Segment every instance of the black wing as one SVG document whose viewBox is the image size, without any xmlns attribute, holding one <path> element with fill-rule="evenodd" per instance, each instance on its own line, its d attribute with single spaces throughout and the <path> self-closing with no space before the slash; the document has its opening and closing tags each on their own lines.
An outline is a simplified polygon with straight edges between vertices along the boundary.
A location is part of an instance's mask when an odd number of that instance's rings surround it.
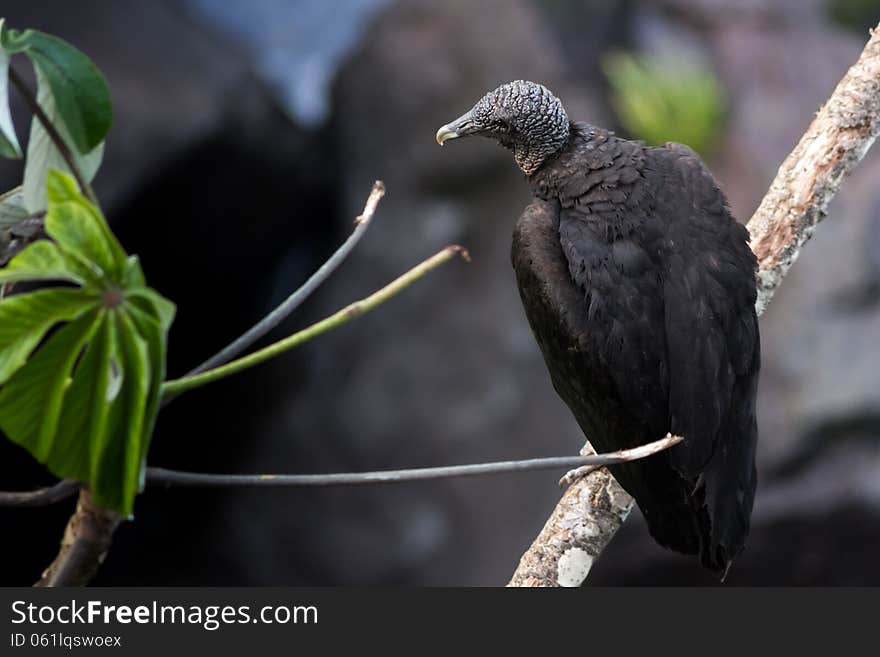
<svg viewBox="0 0 880 657">
<path fill-rule="evenodd" d="M 687 442 L 670 452 L 671 463 L 685 478 L 697 480 L 696 496 L 704 498 L 711 524 L 710 544 L 703 546 L 703 561 L 720 570 L 741 550 L 746 537 L 756 482 L 754 456 L 757 437 L 755 400 L 760 359 L 759 333 L 755 308 L 755 258 L 748 245 L 748 232 L 731 217 L 725 198 L 698 155 L 684 145 L 667 144 L 665 151 L 653 150 L 658 166 L 671 179 L 658 196 L 657 213 L 665 218 L 668 248 L 664 271 L 665 328 L 669 368 L 669 413 L 671 432 L 687 437 Z"/>
<path fill-rule="evenodd" d="M 688 439 L 665 454 L 611 468 L 616 478 L 636 499 L 657 542 L 685 553 L 700 552 L 705 566 L 722 573 L 744 544 L 754 491 L 755 401 L 759 356 L 754 277 L 755 260 L 746 242 L 746 231 L 732 219 L 720 190 L 696 154 L 682 146 L 655 149 L 619 140 L 609 144 L 604 160 L 568 166 L 560 203 L 535 202 L 522 214 L 514 235 L 513 258 L 523 304 L 556 389 L 594 446 L 604 452 L 660 438 L 669 430 Z"/>
<path fill-rule="evenodd" d="M 602 452 L 635 446 L 662 437 L 669 429 L 667 402 L 666 346 L 664 336 L 662 287 L 656 269 L 645 258 L 646 250 L 630 241 L 618 243 L 616 249 L 599 223 L 587 224 L 577 211 L 561 209 L 558 203 L 535 201 L 523 212 L 514 232 L 512 258 L 526 315 L 544 357 L 553 385 L 595 448 Z M 669 465 L 668 454 L 659 455 L 610 468 L 616 479 L 637 500 L 654 538 L 662 545 L 691 555 L 699 552 L 701 527 L 687 493 L 693 488 Z M 577 280 L 588 282 L 588 290 Z"/>
</svg>

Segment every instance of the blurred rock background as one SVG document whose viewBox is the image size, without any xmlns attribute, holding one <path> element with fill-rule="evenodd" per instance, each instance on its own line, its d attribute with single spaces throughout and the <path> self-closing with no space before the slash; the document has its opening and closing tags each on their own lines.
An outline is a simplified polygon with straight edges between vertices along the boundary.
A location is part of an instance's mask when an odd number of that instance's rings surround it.
<svg viewBox="0 0 880 657">
<path fill-rule="evenodd" d="M 575 453 L 583 438 L 553 391 L 521 310 L 509 261 L 510 229 L 530 194 L 508 154 L 476 139 L 437 149 L 433 132 L 501 82 L 519 78 L 540 80 L 562 97 L 571 116 L 631 133 L 639 130 L 622 115 L 607 77 L 609 53 L 625 50 L 647 64 L 705 70 L 717 83 L 723 111 L 714 121 L 711 166 L 741 220 L 749 219 L 780 163 L 863 46 L 880 13 L 876 0 L 681 0 L 610 2 L 603 0 L 353 0 L 167 1 L 162 2 L 5 0 L 2 11 L 12 27 L 35 27 L 60 35 L 88 53 L 108 77 L 117 114 L 96 188 L 125 247 L 140 255 L 150 283 L 179 305 L 170 345 L 169 375 L 179 375 L 232 339 L 303 281 L 348 233 L 374 178 L 384 179 L 389 191 L 361 247 L 275 338 L 369 292 L 450 242 L 466 245 L 474 262 L 449 264 L 375 312 L 268 365 L 182 397 L 162 413 L 149 457 L 152 465 L 213 472 L 324 472 L 438 465 Z M 749 547 L 730 574 L 729 584 L 880 584 L 880 523 L 880 156 L 871 153 L 833 202 L 829 215 L 762 320 L 764 364 L 760 392 L 760 483 Z M 281 490 L 149 489 L 138 501 L 135 522 L 122 526 L 96 584 L 335 585 L 492 585 L 504 583 L 558 498 L 554 472 L 357 489 Z M 589 584 L 712 584 L 693 560 L 665 552 L 650 540 L 637 511 L 593 570 Z M 54 554 L 72 503 L 44 509 L 0 509 L 4 531 L 0 583 L 30 584 Z M 0 446 L 0 488 L 26 488 L 52 480 L 23 451 L 5 441 Z M 0 162 L 0 190 L 13 187 L 21 175 L 17 163 Z M 21 133 L 28 119 L 23 106 L 12 108 Z"/>
</svg>

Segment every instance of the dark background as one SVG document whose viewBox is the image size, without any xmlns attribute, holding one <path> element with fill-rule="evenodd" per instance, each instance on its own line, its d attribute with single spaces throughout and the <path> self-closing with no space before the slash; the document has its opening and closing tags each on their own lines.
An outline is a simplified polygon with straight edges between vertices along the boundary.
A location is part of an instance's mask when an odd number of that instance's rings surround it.
<svg viewBox="0 0 880 657">
<path fill-rule="evenodd" d="M 512 225 L 530 195 L 509 154 L 478 139 L 437 148 L 433 133 L 501 82 L 519 78 L 541 80 L 562 98 L 571 117 L 621 129 L 600 64 L 608 50 L 624 49 L 655 57 L 675 53 L 711 69 L 726 94 L 719 149 L 709 163 L 742 221 L 752 214 L 781 162 L 863 46 L 880 13 L 880 2 L 801 0 L 536 1 L 312 0 L 268 2 L 81 0 L 75 3 L 5 0 L 1 11 L 10 27 L 34 27 L 59 35 L 85 51 L 106 74 L 114 98 L 115 122 L 95 187 L 126 250 L 140 255 L 149 283 L 179 305 L 170 339 L 169 376 L 178 376 L 235 337 L 305 279 L 348 233 L 374 178 L 382 178 L 390 190 L 360 248 L 276 337 L 364 295 L 450 242 L 469 248 L 474 262 L 449 264 L 376 311 L 273 362 L 187 395 L 161 414 L 149 458 L 151 465 L 211 472 L 327 472 L 426 466 L 576 453 L 584 439 L 552 389 L 520 307 L 508 256 Z M 869 155 L 833 202 L 828 216 L 761 321 L 764 359 L 760 391 L 760 482 L 749 546 L 728 577 L 729 584 L 879 584 L 880 437 L 880 158 Z M 149 490 L 138 499 L 134 522 L 124 524 L 95 583 L 137 585 L 491 585 L 504 583 L 559 497 L 553 472 L 361 489 L 291 490 Z M 589 584 L 712 584 L 695 562 L 655 546 L 636 511 L 593 570 Z M 42 510 L 0 508 L 0 583 L 30 584 L 54 556 L 73 500 Z M 53 480 L 23 450 L 0 443 L 0 488 L 27 488 Z M 20 164 L 1 162 L 0 190 L 18 184 Z M 23 107 L 13 104 L 20 135 L 28 119 Z"/>
</svg>

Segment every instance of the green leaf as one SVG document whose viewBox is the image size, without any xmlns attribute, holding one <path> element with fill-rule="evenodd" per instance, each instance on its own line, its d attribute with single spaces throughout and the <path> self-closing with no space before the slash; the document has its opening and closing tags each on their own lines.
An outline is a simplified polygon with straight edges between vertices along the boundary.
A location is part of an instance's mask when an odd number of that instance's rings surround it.
<svg viewBox="0 0 880 657">
<path fill-rule="evenodd" d="M 152 428 L 152 417 L 146 417 L 151 377 L 147 344 L 124 311 L 116 310 L 107 313 L 82 357 L 68 390 L 56 439 L 58 447 L 53 455 L 70 466 L 68 477 L 89 481 L 95 501 L 101 506 L 121 510 L 131 510 L 136 493 L 141 489 L 141 470 L 150 436 L 144 429 L 146 423 Z M 87 449 L 80 449 L 81 436 L 89 436 Z"/>
<path fill-rule="evenodd" d="M 85 297 L 79 290 L 68 288 L 53 288 L 12 296 L 0 300 L 0 383 L 6 382 L 25 362 L 28 356 L 52 326 L 59 322 L 72 320 L 96 305 L 96 299 Z"/>
<path fill-rule="evenodd" d="M 95 286 L 99 285 L 99 278 L 86 266 L 65 252 L 55 243 L 45 240 L 40 240 L 28 246 L 12 259 L 0 272 L 0 283 L 30 280 L 49 280 L 66 281 L 82 285 L 89 283 Z"/>
<path fill-rule="evenodd" d="M 142 471 L 156 410 L 154 398 L 148 341 L 139 335 L 137 325 L 126 311 L 100 309 L 70 323 L 50 338 L 45 347 L 0 390 L 0 418 L 4 419 L 3 428 L 14 441 L 29 449 L 58 476 L 88 482 L 94 499 L 99 505 L 130 514 L 136 493 L 142 488 Z M 49 408 L 34 412 L 38 405 L 34 402 L 42 395 L 48 395 Z"/>
<path fill-rule="evenodd" d="M 24 205 L 22 187 L 20 186 L 0 195 L 0 228 L 4 228 L 18 223 L 28 217 L 29 213 Z"/>
<path fill-rule="evenodd" d="M 145 287 L 141 287 L 130 290 L 126 295 L 128 299 L 144 312 L 154 317 L 158 320 L 163 332 L 167 333 L 173 321 L 176 311 L 176 306 L 171 302 L 160 295 L 153 289 Z M 145 302 L 148 305 L 144 305 L 141 301 Z"/>
<path fill-rule="evenodd" d="M 98 503 L 113 508 L 131 509 L 136 493 L 143 489 L 146 456 L 158 408 L 152 401 L 152 391 L 161 384 L 161 374 L 150 367 L 150 346 L 133 321 L 129 312 L 120 312 L 115 315 L 119 340 L 116 365 L 124 385 L 109 388 L 108 392 L 116 392 L 110 410 L 110 424 L 117 435 L 108 435 L 92 463 L 93 480 L 98 490 L 111 491 L 106 498 L 98 498 Z M 126 486 L 118 487 L 115 481 L 120 465 Z M 156 352 L 164 366 L 164 340 L 163 347 Z"/>
<path fill-rule="evenodd" d="M 78 472 L 74 473 L 76 466 L 71 459 L 51 460 L 52 453 L 63 453 L 74 446 L 58 446 L 54 445 L 65 394 L 69 386 L 69 380 L 73 367 L 83 348 L 98 326 L 102 311 L 93 311 L 64 326 L 51 336 L 47 341 L 24 366 L 19 369 L 0 391 L 0 427 L 12 441 L 26 448 L 39 461 L 46 464 L 59 477 L 71 476 L 89 481 Z M 87 435 L 79 438 L 82 447 L 88 447 Z"/>
<path fill-rule="evenodd" d="M 13 29 L 4 28 L 0 33 L 0 48 L 10 55 L 22 52 L 27 48 L 27 34 L 29 30 L 22 31 Z"/>
<path fill-rule="evenodd" d="M 101 446 L 105 445 L 108 439 L 110 405 L 107 401 L 116 350 L 116 339 L 114 322 L 108 320 L 107 311 L 103 310 L 99 313 L 98 326 L 82 354 L 66 387 L 57 429 L 52 441 L 52 448 L 45 462 L 54 464 L 61 476 L 86 481 L 93 481 L 94 469 L 93 465 Z"/>
<path fill-rule="evenodd" d="M 137 256 L 133 255 L 128 257 L 124 268 L 123 277 L 123 285 L 127 288 L 133 288 L 144 287 L 146 284 L 145 278 Z"/>
<path fill-rule="evenodd" d="M 22 154 L 12 120 L 8 97 L 8 73 L 10 62 L 10 55 L 4 50 L 0 49 L 0 156 L 10 158 L 20 158 Z M 0 18 L 0 35 L 2 35 L 4 19 Z"/>
<path fill-rule="evenodd" d="M 46 192 L 49 170 L 56 170 L 71 173 L 67 163 L 38 118 L 32 118 L 25 168 L 23 190 L 25 207 L 33 213 L 45 210 L 47 206 Z M 36 72 L 37 82 L 37 101 L 70 150 L 74 161 L 85 179 L 90 182 L 94 177 L 102 161 L 104 149 L 103 142 L 98 143 L 92 150 L 83 154 L 73 148 L 73 142 L 65 126 L 60 120 L 61 115 L 50 87 L 42 71 L 38 68 Z"/>
<path fill-rule="evenodd" d="M 48 178 L 48 197 L 50 204 L 45 220 L 45 229 L 48 235 L 53 238 L 62 249 L 85 265 L 90 266 L 114 284 L 122 283 L 123 274 L 127 264 L 127 256 L 98 210 L 80 194 L 73 179 L 56 171 L 50 171 Z"/>
<path fill-rule="evenodd" d="M 86 55 L 63 40 L 36 30 L 4 30 L 0 42 L 7 53 L 21 52 L 31 59 L 45 93 L 51 96 L 53 106 L 77 152 L 82 155 L 92 152 L 105 138 L 112 124 L 112 106 L 109 90 L 102 74 Z"/>
<path fill-rule="evenodd" d="M 52 171 L 48 183 L 46 231 L 55 241 L 42 240 L 28 246 L 0 271 L 0 281 L 62 279 L 79 287 L 50 287 L 0 300 L 0 429 L 57 475 L 87 483 L 97 504 L 130 515 L 137 493 L 142 489 L 146 455 L 159 406 L 161 386 L 165 373 L 167 332 L 174 315 L 174 305 L 146 286 L 137 257 L 127 257 L 101 215 L 80 193 L 70 176 Z"/>
<path fill-rule="evenodd" d="M 140 470 L 138 474 L 139 488 L 143 489 L 147 449 L 158 412 L 161 399 L 161 386 L 166 374 L 166 360 L 167 328 L 160 323 L 159 318 L 148 312 L 143 312 L 136 304 L 127 302 L 126 306 L 129 313 L 120 317 L 125 321 L 131 320 L 139 336 L 143 338 L 146 344 L 146 352 L 148 356 L 148 366 L 151 373 L 150 385 L 146 399 L 146 408 L 144 414 L 144 424 L 142 430 L 145 438 L 142 442 L 142 450 L 140 456 Z M 173 306 L 170 302 L 159 297 L 164 302 Z"/>
<path fill-rule="evenodd" d="M 0 426 L 10 439 L 26 448 L 57 476 L 86 482 L 99 505 L 127 514 L 131 512 L 136 494 L 142 489 L 146 455 L 158 408 L 160 385 L 164 376 L 165 336 L 157 318 L 125 303 L 112 309 L 97 307 L 61 328 L 11 377 L 0 391 Z"/>
</svg>

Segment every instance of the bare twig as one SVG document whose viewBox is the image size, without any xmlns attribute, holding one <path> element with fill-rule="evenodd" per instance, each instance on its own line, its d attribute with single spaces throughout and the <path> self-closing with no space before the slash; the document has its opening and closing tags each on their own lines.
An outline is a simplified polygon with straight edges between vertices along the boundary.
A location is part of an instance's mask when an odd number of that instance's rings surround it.
<svg viewBox="0 0 880 657">
<path fill-rule="evenodd" d="M 370 224 L 379 202 L 385 193 L 385 187 L 382 181 L 376 181 L 367 200 L 362 214 L 355 219 L 356 227 L 349 237 L 325 263 L 299 288 L 277 307 L 246 332 L 219 352 L 187 373 L 187 377 L 196 375 L 223 364 L 239 355 L 274 328 L 306 300 L 340 265 L 360 241 Z M 167 404 L 173 397 L 166 397 L 163 401 L 163 405 Z"/>
<path fill-rule="evenodd" d="M 173 395 L 232 374 L 257 364 L 298 345 L 326 331 L 355 319 L 383 303 L 435 268 L 456 256 L 468 259 L 468 254 L 461 246 L 453 245 L 442 250 L 413 268 L 370 296 L 353 303 L 327 318 L 282 340 L 249 355 L 213 369 L 188 377 L 166 382 L 162 385 L 163 396 Z M 68 574 L 78 577 L 83 573 L 96 571 L 100 562 L 93 563 L 89 572 L 86 563 L 88 556 L 103 558 L 104 552 L 98 552 L 91 543 L 95 536 L 94 532 L 81 533 L 73 532 L 70 528 L 84 526 L 84 517 L 91 522 L 90 527 L 105 529 L 108 533 L 104 537 L 107 550 L 118 520 L 114 523 L 105 522 L 99 525 L 94 522 L 101 512 L 116 517 L 112 512 L 95 507 L 90 498 L 81 496 L 82 514 L 80 507 L 71 519 L 62 548 L 43 580 L 59 585 L 73 584 L 79 581 L 66 579 Z M 383 191 L 380 185 L 369 198 L 364 212 L 372 216 Z M 71 559 L 82 559 L 82 563 L 76 562 L 74 566 L 67 566 Z M 369 219 L 361 217 L 360 222 L 364 223 Z M 83 506 L 85 499 L 89 504 Z"/>
<path fill-rule="evenodd" d="M 119 515 L 94 504 L 88 490 L 82 489 L 80 494 L 75 513 L 71 517 L 66 528 L 59 553 L 35 585 L 39 587 L 72 586 L 82 586 L 88 584 L 94 576 L 104 559 L 112 541 L 113 533 L 121 520 Z"/>
<path fill-rule="evenodd" d="M 0 506 L 31 507 L 51 505 L 66 499 L 78 491 L 80 487 L 79 482 L 68 480 L 62 480 L 51 486 L 31 491 L 0 492 Z"/>
<path fill-rule="evenodd" d="M 583 466 L 597 468 L 645 458 L 680 442 L 682 438 L 670 435 L 662 439 L 639 447 L 598 455 L 553 457 L 463 465 L 354 473 L 308 474 L 218 474 L 185 472 L 154 467 L 146 468 L 146 482 L 148 486 L 231 487 L 280 487 L 365 485 L 422 481 L 450 478 L 532 471 Z M 79 488 L 79 484 L 65 480 L 52 487 L 23 493 L 0 493 L 0 506 L 35 506 L 52 504 L 68 497 Z"/>
<path fill-rule="evenodd" d="M 599 462 L 591 451 L 582 451 L 582 457 L 587 461 L 575 469 L 570 471 L 559 480 L 559 485 L 566 488 L 595 471 L 607 466 L 617 464 L 608 460 Z M 638 460 L 669 448 L 685 439 L 668 433 L 665 437 L 657 441 L 638 447 L 609 454 L 624 454 L 628 457 L 619 462 Z"/>
<path fill-rule="evenodd" d="M 878 24 L 856 64 L 848 71 L 795 148 L 782 165 L 766 196 L 748 224 L 751 235 L 751 246 L 759 261 L 757 312 L 761 314 L 818 223 L 825 215 L 826 208 L 846 177 L 864 156 L 880 129 L 880 28 Z M 586 577 L 592 564 L 611 540 L 630 512 L 634 502 L 605 469 L 578 481 L 567 490 L 537 538 L 523 556 L 508 586 L 579 586 Z M 593 452 L 588 442 L 584 449 Z"/>
<path fill-rule="evenodd" d="M 325 263 L 298 289 L 280 305 L 248 331 L 217 354 L 191 371 L 189 375 L 196 374 L 223 363 L 236 356 L 255 342 L 277 325 L 300 305 L 333 273 L 359 242 L 369 226 L 379 203 L 385 192 L 384 184 L 380 181 L 376 181 L 366 202 L 363 213 L 355 219 L 356 227 L 349 237 Z M 32 491 L 0 491 L 0 506 L 28 507 L 50 505 L 68 498 L 80 489 L 80 483 L 72 480 L 62 480 L 52 486 Z M 173 398 L 168 397 L 163 400 L 163 406 Z"/>
<path fill-rule="evenodd" d="M 369 296 L 352 303 L 333 314 L 285 338 L 252 353 L 210 370 L 194 375 L 166 381 L 162 384 L 161 391 L 163 398 L 181 393 L 221 379 L 249 368 L 273 358 L 314 338 L 332 329 L 343 325 L 361 316 L 382 304 L 434 269 L 457 256 L 469 261 L 469 255 L 465 249 L 457 245 L 450 245 L 420 263 Z"/>
<path fill-rule="evenodd" d="M 9 79 L 45 130 L 75 178 L 82 192 L 95 207 L 99 207 L 98 200 L 91 186 L 82 173 L 68 145 L 58 131 L 37 101 L 37 99 L 14 69 L 9 67 Z"/>
<path fill-rule="evenodd" d="M 434 480 L 438 479 L 566 468 L 578 466 L 602 467 L 644 458 L 663 450 L 681 441 L 680 437 L 668 436 L 660 440 L 636 448 L 598 455 L 555 457 L 452 466 L 354 473 L 312 474 L 289 474 L 227 475 L 183 472 L 148 467 L 147 480 L 148 485 L 167 485 L 229 487 L 370 485 Z"/>
</svg>

